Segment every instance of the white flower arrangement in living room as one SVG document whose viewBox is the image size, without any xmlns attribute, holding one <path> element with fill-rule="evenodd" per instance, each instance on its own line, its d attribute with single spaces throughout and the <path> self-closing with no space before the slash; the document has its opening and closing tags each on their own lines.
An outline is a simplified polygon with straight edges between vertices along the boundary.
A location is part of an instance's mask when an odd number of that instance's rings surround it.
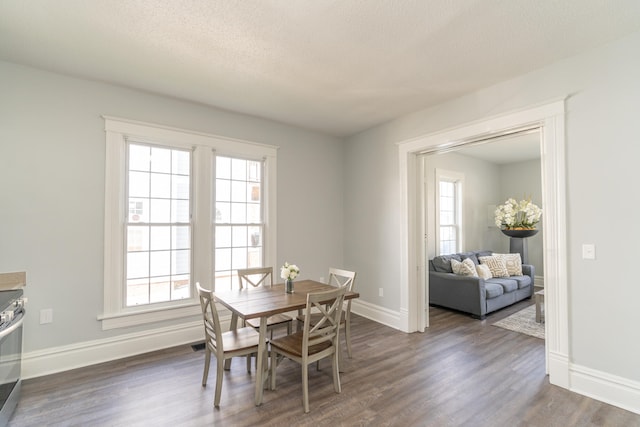
<svg viewBox="0 0 640 427">
<path fill-rule="evenodd" d="M 542 210 L 538 206 L 531 202 L 531 198 L 518 201 L 510 197 L 505 203 L 497 207 L 495 211 L 495 222 L 498 227 L 508 230 L 534 230 L 540 219 L 542 214 Z"/>
</svg>

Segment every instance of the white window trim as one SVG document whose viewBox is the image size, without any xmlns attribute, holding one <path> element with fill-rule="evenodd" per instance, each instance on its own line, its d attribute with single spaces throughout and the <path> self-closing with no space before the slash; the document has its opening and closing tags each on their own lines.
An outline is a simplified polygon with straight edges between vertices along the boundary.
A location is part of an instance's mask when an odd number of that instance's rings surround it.
<svg viewBox="0 0 640 427">
<path fill-rule="evenodd" d="M 201 312 L 194 288 L 191 299 L 138 307 L 124 307 L 123 301 L 125 200 L 126 137 L 155 144 L 193 149 L 192 170 L 193 218 L 193 234 L 192 249 L 193 253 L 192 286 L 197 282 L 208 285 L 213 285 L 213 226 L 212 222 L 214 171 L 212 151 L 225 156 L 264 160 L 264 205 L 265 225 L 263 246 L 265 265 L 275 265 L 277 244 L 276 195 L 277 146 L 262 144 L 160 125 L 108 116 L 103 116 L 105 123 L 106 140 L 104 254 L 104 304 L 103 313 L 97 317 L 102 323 L 102 330 L 126 327 L 196 315 Z"/>
<path fill-rule="evenodd" d="M 457 252 L 460 252 L 464 250 L 464 234 L 463 230 L 464 224 L 463 212 L 464 194 L 464 185 L 465 175 L 460 172 L 436 168 L 435 171 L 435 204 L 436 234 L 435 232 L 436 242 L 435 250 L 437 254 L 440 255 L 440 181 L 445 180 L 456 183 L 456 196 L 458 199 L 457 219 L 456 219 L 458 231 L 457 236 Z"/>
</svg>

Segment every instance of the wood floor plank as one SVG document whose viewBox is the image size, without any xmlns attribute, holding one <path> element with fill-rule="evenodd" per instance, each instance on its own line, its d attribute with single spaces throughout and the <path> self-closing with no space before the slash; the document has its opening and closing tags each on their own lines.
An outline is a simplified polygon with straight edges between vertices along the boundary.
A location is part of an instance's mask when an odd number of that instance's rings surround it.
<svg viewBox="0 0 640 427">
<path fill-rule="evenodd" d="M 483 322 L 462 314 L 437 308 L 430 309 L 431 327 L 424 333 L 406 334 L 355 315 L 352 320 L 353 359 L 345 358 L 341 375 L 342 393 L 337 395 L 333 389 L 330 362 L 323 361 L 319 372 L 312 366 L 309 371 L 310 413 L 304 415 L 301 398 L 301 370 L 298 364 L 285 360 L 278 366 L 276 391 L 265 391 L 263 405 L 255 408 L 253 401 L 255 372 L 247 374 L 245 359 L 233 359 L 230 372 L 225 372 L 220 409 L 213 408 L 215 369 L 210 371 L 209 386 L 201 387 L 204 351 L 195 351 L 189 346 L 182 346 L 58 374 L 23 381 L 21 400 L 9 425 L 14 427 L 47 425 L 56 426 L 256 426 L 323 426 L 327 425 L 364 426 L 586 426 L 626 427 L 640 426 L 640 415 L 550 385 L 544 371 L 544 341 L 490 325 L 532 302 L 525 301 L 491 315 Z"/>
</svg>

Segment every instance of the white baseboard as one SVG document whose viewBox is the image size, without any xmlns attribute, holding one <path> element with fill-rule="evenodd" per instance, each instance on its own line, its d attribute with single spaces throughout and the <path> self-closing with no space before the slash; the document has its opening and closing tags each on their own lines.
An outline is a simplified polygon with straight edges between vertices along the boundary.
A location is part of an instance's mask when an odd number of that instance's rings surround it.
<svg viewBox="0 0 640 427">
<path fill-rule="evenodd" d="M 407 322 L 403 322 L 403 317 L 400 313 L 357 299 L 359 300 L 353 300 L 352 305 L 352 312 L 356 314 L 398 330 L 403 330 L 402 325 Z"/>
<path fill-rule="evenodd" d="M 578 365 L 572 365 L 570 369 L 570 377 L 571 385 L 570 390 L 575 392 L 638 414 L 640 414 L 640 382 L 634 381 Z"/>
<path fill-rule="evenodd" d="M 132 356 L 171 347 L 202 341 L 204 335 L 202 321 L 193 321 L 187 323 L 109 338 L 50 348 L 24 353 L 22 363 L 22 378 L 27 379 L 65 371 Z"/>
</svg>

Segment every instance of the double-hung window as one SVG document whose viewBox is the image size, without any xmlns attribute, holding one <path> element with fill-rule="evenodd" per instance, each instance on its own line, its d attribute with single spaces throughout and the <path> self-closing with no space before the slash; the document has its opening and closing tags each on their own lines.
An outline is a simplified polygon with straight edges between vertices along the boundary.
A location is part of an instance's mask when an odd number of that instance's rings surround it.
<svg viewBox="0 0 640 427">
<path fill-rule="evenodd" d="M 105 117 L 106 134 L 104 311 L 100 318 L 104 330 L 177 318 L 198 314 L 200 309 L 194 287 L 196 281 L 211 289 L 230 287 L 238 269 L 275 264 L 276 231 L 275 227 L 276 147 L 110 117 Z"/>
<path fill-rule="evenodd" d="M 456 172 L 437 169 L 436 172 L 437 240 L 438 255 L 444 255 L 459 252 L 462 248 L 462 195 L 464 178 L 463 174 Z"/>
</svg>

